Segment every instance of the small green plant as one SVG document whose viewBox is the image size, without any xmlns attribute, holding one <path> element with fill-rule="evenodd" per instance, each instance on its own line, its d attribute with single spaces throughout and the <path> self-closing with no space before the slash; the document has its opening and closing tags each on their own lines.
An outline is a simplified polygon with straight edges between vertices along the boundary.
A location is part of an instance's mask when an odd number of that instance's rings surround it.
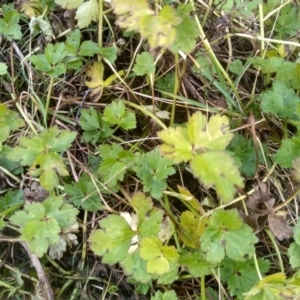
<svg viewBox="0 0 300 300">
<path fill-rule="evenodd" d="M 60 132 L 56 125 L 48 130 L 45 130 L 38 135 L 31 138 L 24 137 L 20 138 L 20 146 L 13 148 L 11 152 L 6 156 L 11 160 L 20 162 L 21 166 L 30 166 L 29 173 L 32 176 L 40 176 L 40 184 L 47 190 L 53 190 L 59 183 L 59 179 L 58 175 L 65 176 L 69 174 L 65 164 L 64 163 L 62 158 L 59 153 L 67 150 L 76 137 L 76 133 L 68 130 L 64 130 Z"/>
<path fill-rule="evenodd" d="M 15 212 L 9 219 L 13 224 L 19 226 L 21 235 L 20 238 L 23 241 L 28 242 L 29 249 L 39 257 L 41 257 L 48 251 L 49 247 L 60 243 L 60 235 L 65 230 L 73 225 L 76 221 L 76 216 L 79 211 L 69 204 L 63 203 L 63 198 L 60 196 L 57 197 L 51 196 L 42 203 L 25 204 L 23 211 Z"/>
<path fill-rule="evenodd" d="M 215 185 L 218 195 L 226 202 L 232 201 L 235 191 L 234 185 L 243 187 L 243 181 L 233 160 L 224 150 L 233 137 L 233 133 L 229 133 L 229 120 L 224 116 L 216 115 L 207 120 L 206 116 L 197 111 L 190 119 L 185 127 L 169 128 L 157 134 L 163 142 L 160 148 L 161 153 L 166 157 L 172 159 L 174 163 L 189 162 L 192 171 L 206 186 Z M 222 164 L 222 170 L 220 167 Z"/>
</svg>

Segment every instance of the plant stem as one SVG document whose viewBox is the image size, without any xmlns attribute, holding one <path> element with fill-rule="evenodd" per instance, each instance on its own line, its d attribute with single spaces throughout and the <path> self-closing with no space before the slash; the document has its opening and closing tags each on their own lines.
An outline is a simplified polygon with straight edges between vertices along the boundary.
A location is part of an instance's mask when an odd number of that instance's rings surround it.
<svg viewBox="0 0 300 300">
<path fill-rule="evenodd" d="M 98 44 L 99 48 L 101 48 L 103 43 L 102 39 L 103 37 L 103 0 L 99 0 L 99 4 L 98 19 Z M 98 60 L 101 61 L 101 57 L 99 54 Z"/>
<path fill-rule="evenodd" d="M 49 83 L 47 96 L 45 108 L 44 117 L 44 125 L 47 129 L 47 119 L 48 113 L 50 102 L 52 90 L 54 79 L 51 75 L 50 79 L 50 83 Z"/>
<path fill-rule="evenodd" d="M 174 122 L 175 117 L 176 103 L 176 96 L 178 92 L 179 88 L 179 75 L 180 77 L 179 70 L 179 56 L 177 52 L 175 55 L 175 63 L 176 71 L 175 78 L 174 93 L 172 107 L 170 121 L 170 126 L 172 126 Z"/>
<path fill-rule="evenodd" d="M 282 259 L 279 248 L 278 247 L 277 243 L 274 238 L 273 234 L 271 233 L 269 229 L 265 229 L 265 231 L 270 239 L 275 249 L 277 256 L 281 272 L 284 273 L 285 273 Z"/>
</svg>

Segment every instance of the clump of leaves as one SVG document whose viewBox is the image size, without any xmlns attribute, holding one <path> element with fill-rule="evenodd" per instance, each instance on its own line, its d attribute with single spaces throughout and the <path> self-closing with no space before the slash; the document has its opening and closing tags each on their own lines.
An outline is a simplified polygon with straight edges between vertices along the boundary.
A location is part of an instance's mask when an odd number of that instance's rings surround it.
<svg viewBox="0 0 300 300">
<path fill-rule="evenodd" d="M 47 251 L 50 246 L 59 243 L 60 235 L 63 231 L 72 225 L 76 222 L 76 215 L 78 214 L 78 210 L 71 205 L 64 203 L 62 196 L 54 197 L 56 196 L 52 196 L 41 203 L 25 204 L 23 211 L 18 211 L 11 216 L 9 220 L 14 224 L 20 226 L 20 230 L 21 234 L 20 239 L 23 241 L 28 242 L 30 251 L 34 252 L 38 257 L 42 257 Z"/>
<path fill-rule="evenodd" d="M 172 246 L 168 246 L 161 244 L 165 241 L 169 239 L 172 232 L 170 224 L 170 220 L 166 219 L 162 210 L 153 207 L 152 200 L 141 193 L 137 193 L 131 200 L 131 204 L 136 212 L 130 214 L 127 212 L 123 213 L 119 216 L 113 215 L 103 219 L 99 222 L 101 229 L 96 230 L 90 237 L 91 247 L 95 254 L 102 256 L 103 262 L 110 264 L 120 262 L 126 274 L 133 277 L 136 280 L 145 283 L 149 281 L 152 277 L 157 278 L 158 275 L 162 275 L 172 271 L 176 278 L 177 272 L 176 263 L 179 256 L 176 249 Z"/>
<path fill-rule="evenodd" d="M 32 176 L 40 176 L 40 184 L 47 190 L 53 190 L 59 183 L 59 179 L 58 175 L 65 176 L 69 174 L 61 156 L 58 153 L 65 151 L 71 146 L 71 144 L 75 139 L 77 134 L 68 130 L 64 130 L 60 132 L 57 126 L 54 126 L 47 130 L 45 130 L 38 135 L 34 136 L 31 138 L 24 137 L 20 138 L 20 146 L 15 147 L 7 156 L 10 159 L 14 161 L 19 161 L 22 166 L 30 166 L 29 173 Z"/>
<path fill-rule="evenodd" d="M 229 132 L 229 121 L 226 116 L 214 115 L 208 121 L 206 116 L 200 112 L 196 112 L 190 119 L 185 127 L 169 128 L 157 134 L 163 142 L 160 148 L 162 155 L 173 160 L 173 163 L 190 162 L 190 167 L 195 176 L 201 180 L 204 185 L 209 186 L 214 185 L 219 196 L 226 202 L 232 201 L 235 192 L 235 185 L 239 187 L 243 187 L 243 181 L 238 169 L 235 165 L 233 160 L 229 154 L 224 151 L 227 146 L 233 137 L 233 134 Z"/>
<path fill-rule="evenodd" d="M 176 9 L 167 5 L 163 6 L 161 10 L 156 13 L 150 7 L 148 1 L 144 0 L 120 0 L 114 0 L 110 2 L 115 13 L 118 17 L 117 24 L 128 31 L 135 31 L 140 33 L 142 37 L 148 39 L 150 47 L 153 48 L 162 47 L 170 49 L 174 53 L 178 53 L 180 50 L 184 52 L 189 52 L 193 50 L 195 46 L 198 33 L 197 27 L 194 21 L 192 21 L 188 15 L 192 10 L 192 5 L 183 4 L 185 5 L 180 4 Z"/>
<path fill-rule="evenodd" d="M 81 67 L 83 60 L 83 56 L 92 56 L 100 51 L 100 50 L 96 43 L 89 41 L 85 41 L 80 44 L 81 35 L 79 30 L 74 30 L 67 38 L 65 43 L 48 44 L 45 49 L 43 54 L 33 55 L 30 58 L 36 69 L 56 78 L 65 73 L 67 69 L 73 69 L 77 70 Z"/>
</svg>

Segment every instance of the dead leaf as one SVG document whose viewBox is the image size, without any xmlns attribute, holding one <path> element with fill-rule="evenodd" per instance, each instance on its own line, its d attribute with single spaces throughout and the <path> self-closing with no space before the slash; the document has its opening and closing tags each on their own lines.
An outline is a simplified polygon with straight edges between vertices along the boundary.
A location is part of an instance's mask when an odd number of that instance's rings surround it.
<svg viewBox="0 0 300 300">
<path fill-rule="evenodd" d="M 287 223 L 281 213 L 280 215 L 277 214 L 272 213 L 268 215 L 268 224 L 270 229 L 276 238 L 281 241 L 284 239 L 288 239 L 293 234 L 293 230 L 292 229 Z"/>
<path fill-rule="evenodd" d="M 274 209 L 275 199 L 270 197 L 270 194 L 266 183 L 259 182 L 254 188 L 255 190 L 253 194 L 249 196 L 247 200 L 246 205 L 248 209 L 249 215 L 245 216 L 241 210 L 240 213 L 245 223 L 249 225 L 253 230 L 255 234 L 263 230 L 263 229 L 268 219 L 268 225 L 270 229 L 276 238 L 281 241 L 290 237 L 292 233 L 292 229 L 286 222 L 284 216 L 284 212 L 280 211 L 275 214 Z"/>
</svg>

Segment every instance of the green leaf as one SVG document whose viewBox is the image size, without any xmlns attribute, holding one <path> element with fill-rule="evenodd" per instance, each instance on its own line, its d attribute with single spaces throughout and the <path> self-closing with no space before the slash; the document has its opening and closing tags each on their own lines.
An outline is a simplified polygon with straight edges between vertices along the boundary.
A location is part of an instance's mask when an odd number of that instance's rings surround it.
<svg viewBox="0 0 300 300">
<path fill-rule="evenodd" d="M 81 115 L 79 122 L 80 125 L 84 132 L 82 137 L 84 141 L 89 142 L 93 144 L 104 141 L 111 135 L 113 131 L 110 127 L 109 123 L 105 122 L 103 119 L 101 114 L 94 109 L 95 108 L 90 107 L 89 110 L 85 109 L 82 110 Z"/>
<path fill-rule="evenodd" d="M 291 266 L 295 269 L 300 267 L 300 223 L 299 218 L 296 225 L 296 226 L 293 227 L 294 235 L 293 234 L 294 241 L 289 247 L 288 251 L 289 259 Z"/>
<path fill-rule="evenodd" d="M 225 254 L 234 261 L 242 261 L 247 258 L 251 258 L 254 252 L 254 244 L 258 241 L 251 228 L 242 222 L 236 210 L 226 210 L 221 209 L 214 212 L 211 216 L 208 225 L 200 239 L 202 251 L 206 252 L 208 262 L 213 263 L 219 263 L 225 256 Z"/>
<path fill-rule="evenodd" d="M 80 45 L 81 34 L 79 29 L 76 29 L 68 34 L 66 39 L 65 46 L 65 47 L 69 54 L 71 54 L 76 55 Z"/>
<path fill-rule="evenodd" d="M 229 66 L 229 70 L 233 73 L 237 75 L 241 75 L 245 70 L 245 67 L 240 59 L 237 59 L 233 61 Z"/>
<path fill-rule="evenodd" d="M 17 113 L 9 109 L 8 109 L 6 105 L 0 103 L 0 144 L 1 146 L 2 142 L 6 141 L 10 135 L 12 131 L 18 130 L 20 128 L 24 126 L 24 121 L 19 117 Z"/>
<path fill-rule="evenodd" d="M 244 16 L 245 17 L 251 17 L 253 13 L 252 10 L 256 9 L 259 3 L 259 0 L 251 0 L 246 2 L 239 0 L 227 0 L 226 3 L 222 4 L 217 0 L 214 0 L 214 4 L 216 4 L 216 7 L 227 13 L 232 13 L 232 9 L 233 7 L 235 8 L 234 13 L 238 15 L 240 17 Z"/>
<path fill-rule="evenodd" d="M 18 23 L 19 23 L 19 13 L 16 11 L 9 11 L 4 14 L 4 18 L 0 20 L 0 34 L 4 35 L 5 38 L 9 41 L 15 40 L 19 40 L 22 38 L 21 27 Z"/>
<path fill-rule="evenodd" d="M 278 114 L 279 117 L 293 119 L 300 119 L 295 113 L 297 108 L 300 104 L 300 99 L 295 93 L 293 89 L 289 88 L 283 83 L 278 81 L 274 81 L 272 89 L 265 92 L 261 95 L 262 107 L 263 111 L 267 113 L 271 113 Z"/>
<path fill-rule="evenodd" d="M 162 227 L 163 217 L 164 214 L 162 210 L 158 209 L 154 209 L 149 213 L 148 211 L 148 214 L 140 218 L 138 224 L 138 230 L 141 238 L 147 237 L 156 236 L 158 235 Z"/>
<path fill-rule="evenodd" d="M 2 197 L 0 197 L 0 215 L 3 215 L 7 217 L 11 216 L 14 211 L 21 207 L 24 203 L 24 192 L 22 189 L 14 191 L 10 190 Z"/>
<path fill-rule="evenodd" d="M 136 120 L 135 115 L 134 113 L 127 110 L 126 110 L 125 106 L 124 101 L 118 100 L 120 101 L 113 101 L 112 103 L 105 107 L 104 112 L 103 120 L 108 123 L 112 125 L 117 125 L 126 130 L 136 128 Z"/>
<path fill-rule="evenodd" d="M 286 168 L 291 168 L 292 166 L 292 161 L 297 158 L 300 157 L 300 137 L 294 136 L 293 135 L 292 139 L 287 139 L 282 141 L 282 144 L 280 148 L 276 153 L 274 156 L 274 160 L 283 167 Z"/>
<path fill-rule="evenodd" d="M 141 76 L 145 75 L 149 75 L 155 72 L 155 68 L 154 59 L 152 55 L 148 52 L 144 52 L 142 53 L 137 55 L 136 60 L 133 70 L 134 71 L 136 75 Z"/>
<path fill-rule="evenodd" d="M 176 249 L 172 246 L 163 246 L 161 240 L 156 237 L 146 237 L 141 240 L 139 251 L 141 258 L 147 261 L 146 267 L 148 272 L 151 274 L 161 275 L 168 272 L 170 269 L 170 263 L 176 263 L 179 257 Z"/>
<path fill-rule="evenodd" d="M 185 14 L 187 13 L 183 10 L 182 9 L 182 13 L 178 13 L 179 17 L 183 20 L 175 27 L 176 31 L 176 39 L 175 39 L 173 44 L 170 48 L 170 51 L 174 53 L 179 53 L 177 52 L 182 51 L 185 53 L 189 53 L 195 49 L 196 45 L 196 40 L 199 34 L 198 29 L 198 28 L 194 20 L 190 19 L 191 18 Z M 182 4 L 178 6 L 177 11 L 180 11 L 182 6 L 189 6 L 186 4 Z"/>
<path fill-rule="evenodd" d="M 77 8 L 75 19 L 78 20 L 78 25 L 79 29 L 85 28 L 85 27 L 89 26 L 92 21 L 98 21 L 98 19 L 99 7 L 98 9 L 99 4 L 97 0 L 90 0 L 88 1 L 83 3 Z"/>
<path fill-rule="evenodd" d="M 155 84 L 156 84 L 157 89 L 167 92 L 172 93 L 174 92 L 175 82 L 175 72 L 168 72 L 167 74 L 161 77 L 157 80 Z"/>
<path fill-rule="evenodd" d="M 289 257 L 289 261 L 292 267 L 293 268 L 295 269 L 300 267 L 300 245 L 294 242 L 295 243 L 291 243 L 290 247 L 289 245 L 288 253 Z"/>
<path fill-rule="evenodd" d="M 7 65 L 4 63 L 0 62 L 0 76 L 3 75 L 5 75 L 7 72 Z"/>
<path fill-rule="evenodd" d="M 163 293 L 161 291 L 157 291 L 154 296 L 153 297 L 152 295 L 150 300 L 176 300 L 178 299 L 174 290 L 171 290 L 167 291 Z"/>
<path fill-rule="evenodd" d="M 131 200 L 131 204 L 135 211 L 138 216 L 138 219 L 141 220 L 145 217 L 148 212 L 153 208 L 153 203 L 150 197 L 146 197 L 142 192 L 135 193 Z"/>
<path fill-rule="evenodd" d="M 201 154 L 196 156 L 191 160 L 190 165 L 193 172 L 196 176 L 200 178 L 204 185 L 208 187 L 214 185 L 218 194 L 223 200 L 225 203 L 229 202 L 233 199 L 235 192 L 235 186 L 243 187 L 243 180 L 240 174 L 238 168 L 234 164 L 234 160 L 227 154 L 223 152 L 219 151 L 220 152 L 209 152 Z"/>
<path fill-rule="evenodd" d="M 136 165 L 133 168 L 137 175 L 142 181 L 143 185 L 143 190 L 146 192 L 150 192 L 151 196 L 156 199 L 160 199 L 164 190 L 167 188 L 167 184 L 166 180 L 168 176 L 174 174 L 175 170 L 172 166 L 172 161 L 161 156 L 157 148 L 156 149 L 145 154 L 141 154 L 137 153 L 135 160 Z"/>
<path fill-rule="evenodd" d="M 148 283 L 151 279 L 151 275 L 147 272 L 146 267 L 146 262 L 142 259 L 141 258 L 138 251 L 134 251 L 136 252 L 127 255 L 120 263 L 124 271 L 124 272 L 127 276 L 131 276 L 138 282 L 145 283 L 143 284 Z"/>
<path fill-rule="evenodd" d="M 77 206 L 89 211 L 100 211 L 103 207 L 102 202 L 99 196 L 96 188 L 93 182 L 90 177 L 87 173 L 83 173 L 79 178 L 78 182 L 73 182 L 72 184 L 68 184 L 64 186 L 65 192 L 69 196 L 68 201 Z"/>
<path fill-rule="evenodd" d="M 259 279 L 255 266 L 253 259 L 247 260 L 241 262 L 237 262 L 226 258 L 222 262 L 220 267 L 221 273 L 221 279 L 223 282 L 227 282 L 231 296 L 235 296 L 239 299 L 244 299 L 243 294 L 244 293 L 250 290 L 251 287 L 257 283 Z M 259 259 L 258 262 L 259 269 L 261 274 L 266 273 L 269 269 L 270 265 L 270 261 L 268 260 Z"/>
<path fill-rule="evenodd" d="M 149 42 L 150 48 L 153 49 L 160 47 L 169 48 L 174 42 L 176 38 L 176 27 L 174 27 L 182 22 L 181 18 L 177 15 L 176 11 L 173 7 L 169 6 L 164 6 L 159 12 L 158 14 L 152 15 L 147 13 L 141 17 L 139 24 L 139 30 L 143 38 L 147 38 Z M 169 34 L 165 34 L 166 31 Z"/>
<path fill-rule="evenodd" d="M 79 212 L 79 211 L 70 204 L 66 203 L 64 203 L 63 198 L 62 196 L 49 196 L 43 203 L 47 217 L 53 218 L 57 220 L 58 223 L 61 228 L 67 228 L 74 224 L 76 221 L 76 217 Z"/>
<path fill-rule="evenodd" d="M 68 130 L 63 130 L 60 134 L 58 127 L 54 126 L 31 138 L 24 137 L 20 139 L 20 146 L 13 148 L 11 152 L 6 156 L 13 161 L 20 161 L 21 165 L 24 166 L 29 165 L 30 169 L 29 171 L 32 176 L 41 176 L 40 180 L 43 187 L 47 190 L 51 190 L 57 186 L 59 182 L 58 174 L 62 176 L 68 175 L 67 169 L 63 162 L 62 157 L 55 151 L 62 152 L 69 148 L 71 144 L 76 137 L 76 133 Z"/>
<path fill-rule="evenodd" d="M 233 158 L 238 160 L 241 164 L 239 168 L 242 174 L 244 174 L 249 177 L 253 177 L 255 175 L 256 171 L 257 159 L 256 152 L 253 141 L 252 139 L 247 139 L 243 137 L 243 136 L 239 134 L 235 134 L 235 135 L 227 149 L 233 152 L 235 156 Z M 258 158 L 260 163 L 264 161 L 262 153 L 259 147 L 258 152 Z"/>
<path fill-rule="evenodd" d="M 109 61 L 109 62 L 113 64 L 116 61 L 117 57 L 118 49 L 115 47 L 107 47 L 103 48 L 105 47 L 99 49 L 99 53 Z"/>
<path fill-rule="evenodd" d="M 286 278 L 284 273 L 276 273 L 265 277 L 249 291 L 243 294 L 243 300 L 263 300 L 267 299 L 274 300 L 291 299 L 295 299 L 300 293 L 300 286 L 289 282 Z"/>
<path fill-rule="evenodd" d="M 115 188 L 118 181 L 122 181 L 127 169 L 131 166 L 134 157 L 132 152 L 124 150 L 119 144 L 115 143 L 111 145 L 101 145 L 99 148 L 100 154 L 102 161 L 99 167 L 98 171 L 104 184 L 111 188 Z"/>
<path fill-rule="evenodd" d="M 83 56 L 92 56 L 100 52 L 100 49 L 96 43 L 92 41 L 84 41 L 80 46 L 80 48 L 78 52 L 78 55 Z"/>
<path fill-rule="evenodd" d="M 185 250 L 180 256 L 178 263 L 188 269 L 189 274 L 193 276 L 194 277 L 202 277 L 211 274 L 213 269 L 215 265 L 208 262 L 205 257 L 203 253 L 199 251 L 193 252 Z"/>
<path fill-rule="evenodd" d="M 31 60 L 37 70 L 44 72 L 51 76 L 58 78 L 58 77 L 66 72 L 66 67 L 63 61 L 66 57 L 68 55 L 68 51 L 66 49 L 66 45 L 63 43 L 56 43 L 55 45 L 51 44 L 48 44 L 45 49 L 44 54 L 35 55 L 31 56 L 30 60 Z"/>
<path fill-rule="evenodd" d="M 174 163 L 178 163 L 185 162 L 189 161 L 193 156 L 192 152 L 193 150 L 193 145 L 189 138 L 188 133 L 186 129 L 182 127 L 178 127 L 174 128 L 169 128 L 163 131 L 158 132 L 158 137 L 164 142 L 159 148 L 161 153 L 166 157 L 172 159 Z M 177 142 L 180 141 L 180 143 Z"/>
<path fill-rule="evenodd" d="M 25 204 L 23 211 L 19 211 L 10 217 L 10 221 L 20 226 L 21 240 L 28 242 L 30 250 L 38 256 L 41 257 L 46 253 L 50 245 L 56 244 L 59 240 L 59 234 L 62 230 L 64 228 L 76 222 L 76 216 L 79 211 L 68 204 L 63 204 L 63 197 L 50 197 L 42 203 Z"/>
<path fill-rule="evenodd" d="M 129 225 L 124 218 L 116 215 L 111 215 L 108 217 L 103 219 L 99 222 L 101 229 L 94 231 L 90 237 L 91 248 L 96 255 L 103 256 L 102 263 L 114 264 L 121 261 L 128 255 L 128 251 L 131 244 L 132 238 L 137 234 L 133 231 L 132 231 Z"/>
</svg>

